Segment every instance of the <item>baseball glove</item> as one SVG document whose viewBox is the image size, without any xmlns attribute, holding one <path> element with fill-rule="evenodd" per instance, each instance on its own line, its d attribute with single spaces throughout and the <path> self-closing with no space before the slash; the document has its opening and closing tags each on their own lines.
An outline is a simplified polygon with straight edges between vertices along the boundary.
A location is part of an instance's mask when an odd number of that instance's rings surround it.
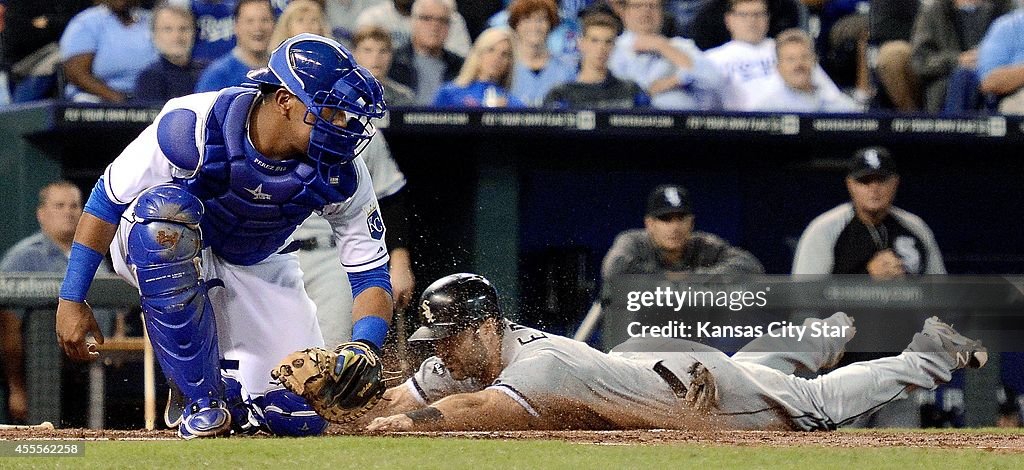
<svg viewBox="0 0 1024 470">
<path fill-rule="evenodd" d="M 696 362 L 689 368 L 688 372 L 691 380 L 684 401 L 687 405 L 701 413 L 708 414 L 719 404 L 717 400 L 718 394 L 717 385 L 713 376 L 710 372 L 703 364 Z"/>
<path fill-rule="evenodd" d="M 385 390 L 382 364 L 377 354 L 372 348 L 361 342 L 348 342 L 340 345 L 332 352 L 319 348 L 312 348 L 290 354 L 271 372 L 271 376 L 289 390 L 301 396 L 325 419 L 335 423 L 344 424 L 352 422 L 374 407 L 383 395 Z"/>
</svg>

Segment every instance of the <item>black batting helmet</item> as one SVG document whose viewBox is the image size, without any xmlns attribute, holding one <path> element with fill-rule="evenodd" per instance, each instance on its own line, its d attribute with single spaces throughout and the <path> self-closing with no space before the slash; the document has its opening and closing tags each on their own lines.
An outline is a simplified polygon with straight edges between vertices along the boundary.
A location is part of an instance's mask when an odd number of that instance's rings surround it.
<svg viewBox="0 0 1024 470">
<path fill-rule="evenodd" d="M 409 341 L 428 341 L 441 339 L 457 333 L 468 327 L 476 325 L 488 318 L 499 318 L 501 314 L 496 290 L 487 279 L 480 275 L 465 273 L 459 273 L 444 277 L 429 285 L 421 296 L 418 307 L 419 315 L 423 325 L 409 337 Z"/>
</svg>

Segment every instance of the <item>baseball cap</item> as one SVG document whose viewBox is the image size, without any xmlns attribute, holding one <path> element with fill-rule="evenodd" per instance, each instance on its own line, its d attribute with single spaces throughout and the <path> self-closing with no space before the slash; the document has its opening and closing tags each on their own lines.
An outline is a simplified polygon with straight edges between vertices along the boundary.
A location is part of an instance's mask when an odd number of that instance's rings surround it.
<svg viewBox="0 0 1024 470">
<path fill-rule="evenodd" d="M 849 169 L 848 177 L 859 180 L 869 176 L 874 176 L 889 177 L 897 174 L 897 169 L 894 161 L 889 151 L 884 147 L 871 147 L 863 148 L 856 151 L 849 163 Z"/>
<path fill-rule="evenodd" d="M 646 216 L 655 217 L 673 213 L 692 214 L 692 206 L 690 198 L 686 189 L 678 185 L 660 185 L 652 190 L 648 197 Z"/>
</svg>

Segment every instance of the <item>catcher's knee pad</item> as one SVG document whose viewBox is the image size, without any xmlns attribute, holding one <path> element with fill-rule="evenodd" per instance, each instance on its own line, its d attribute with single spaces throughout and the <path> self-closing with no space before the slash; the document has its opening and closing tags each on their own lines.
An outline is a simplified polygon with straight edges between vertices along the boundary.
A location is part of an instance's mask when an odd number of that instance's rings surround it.
<svg viewBox="0 0 1024 470">
<path fill-rule="evenodd" d="M 328 422 L 318 415 L 310 405 L 301 396 L 284 389 L 269 390 L 264 396 L 253 399 L 253 403 L 261 416 L 260 423 L 265 430 L 274 435 L 299 437 L 321 435 L 327 428 Z"/>
<path fill-rule="evenodd" d="M 199 224 L 204 210 L 200 200 L 177 185 L 169 184 L 150 188 L 140 195 L 133 211 L 134 222 L 128 234 L 127 253 L 139 285 L 142 306 L 150 338 L 163 372 L 174 382 L 189 401 L 208 396 L 220 397 L 222 391 L 215 318 L 207 293 L 210 284 L 203 281 L 199 255 L 202 248 L 202 237 Z"/>
</svg>

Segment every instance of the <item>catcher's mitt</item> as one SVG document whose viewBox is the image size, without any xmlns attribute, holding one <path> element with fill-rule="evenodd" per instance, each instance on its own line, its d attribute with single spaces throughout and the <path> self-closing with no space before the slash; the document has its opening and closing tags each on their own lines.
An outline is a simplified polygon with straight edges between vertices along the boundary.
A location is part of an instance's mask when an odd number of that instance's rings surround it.
<svg viewBox="0 0 1024 470">
<path fill-rule="evenodd" d="M 290 354 L 271 372 L 271 376 L 289 390 L 301 396 L 326 420 L 341 424 L 352 422 L 374 407 L 384 394 L 385 388 L 381 361 L 372 348 L 361 342 L 348 342 L 340 345 L 332 352 L 319 348 L 312 348 Z"/>
</svg>

